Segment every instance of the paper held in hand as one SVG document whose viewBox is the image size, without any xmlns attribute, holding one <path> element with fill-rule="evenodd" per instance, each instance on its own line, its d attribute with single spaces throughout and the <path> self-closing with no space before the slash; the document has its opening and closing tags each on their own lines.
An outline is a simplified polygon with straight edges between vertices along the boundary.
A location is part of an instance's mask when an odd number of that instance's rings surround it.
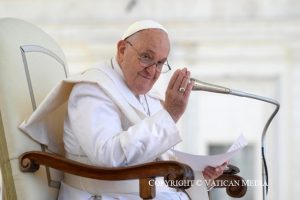
<svg viewBox="0 0 300 200">
<path fill-rule="evenodd" d="M 231 146 L 227 151 L 226 153 L 214 155 L 206 156 L 198 155 L 194 155 L 174 150 L 173 151 L 177 159 L 177 161 L 187 164 L 192 167 L 193 171 L 203 171 L 206 166 L 214 166 L 212 167 L 218 166 L 229 160 L 244 148 L 248 143 L 244 136 L 241 134 Z"/>
</svg>

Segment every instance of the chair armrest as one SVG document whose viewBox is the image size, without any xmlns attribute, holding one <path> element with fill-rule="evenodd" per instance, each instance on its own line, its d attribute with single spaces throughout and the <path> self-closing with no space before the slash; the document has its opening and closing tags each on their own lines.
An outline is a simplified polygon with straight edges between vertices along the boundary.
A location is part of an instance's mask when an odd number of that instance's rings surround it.
<svg viewBox="0 0 300 200">
<path fill-rule="evenodd" d="M 230 196 L 236 198 L 240 198 L 244 196 L 246 194 L 247 190 L 247 185 L 245 180 L 241 177 L 237 175 L 236 174 L 240 172 L 239 168 L 233 165 L 228 165 L 226 171 L 225 169 L 223 173 L 221 176 L 214 180 L 217 183 L 215 187 L 213 188 L 226 188 L 226 193 Z"/>
<path fill-rule="evenodd" d="M 233 165 L 229 164 L 228 163 L 227 167 L 223 172 L 223 174 L 230 174 L 231 175 L 236 174 L 240 172 L 240 169 L 237 167 Z"/>
<path fill-rule="evenodd" d="M 165 161 L 151 162 L 134 166 L 109 168 L 103 167 L 99 167 L 85 164 L 71 160 L 55 154 L 37 151 L 29 151 L 31 152 L 26 152 L 19 156 L 19 164 L 21 172 L 34 172 L 38 170 L 40 165 L 44 165 L 71 174 L 93 179 L 104 180 L 109 180 L 113 181 L 135 179 L 139 179 L 140 183 L 140 196 L 145 199 L 155 197 L 155 186 L 151 186 L 148 182 L 156 177 L 164 177 L 165 180 L 169 182 L 174 181 L 184 180 L 190 183 L 194 180 L 194 174 L 192 169 L 188 165 L 173 161 Z M 190 187 L 189 183 L 169 186 L 179 189 L 185 189 Z"/>
</svg>

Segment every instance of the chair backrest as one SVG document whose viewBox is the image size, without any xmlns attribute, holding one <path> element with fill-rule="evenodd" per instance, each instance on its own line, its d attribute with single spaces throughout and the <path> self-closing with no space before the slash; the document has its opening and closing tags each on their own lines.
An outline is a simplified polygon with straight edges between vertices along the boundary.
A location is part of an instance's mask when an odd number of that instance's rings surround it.
<svg viewBox="0 0 300 200">
<path fill-rule="evenodd" d="M 65 57 L 62 51 L 56 43 L 45 33 L 42 30 L 31 24 L 22 20 L 10 18 L 4 18 L 0 20 L 0 153 L 1 169 L 3 181 L 2 191 L 4 195 L 4 199 L 26 199 L 35 200 L 56 199 L 59 185 L 54 180 L 59 180 L 60 176 L 59 172 L 44 168 L 33 174 L 20 172 L 18 160 L 19 155 L 25 152 L 33 150 L 43 150 L 42 146 L 20 131 L 18 127 L 23 120 L 28 117 L 52 88 L 61 80 L 68 76 L 68 71 L 66 67 Z"/>
</svg>

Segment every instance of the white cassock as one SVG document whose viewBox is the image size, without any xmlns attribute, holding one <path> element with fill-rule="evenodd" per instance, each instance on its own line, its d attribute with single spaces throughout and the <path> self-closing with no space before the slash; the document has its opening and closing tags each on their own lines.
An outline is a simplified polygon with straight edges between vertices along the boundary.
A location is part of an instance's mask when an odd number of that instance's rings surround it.
<svg viewBox="0 0 300 200">
<path fill-rule="evenodd" d="M 162 107 L 159 95 L 152 92 L 136 97 L 129 89 L 124 82 L 122 72 L 116 60 L 112 59 L 111 61 L 96 68 L 86 71 L 83 75 L 67 80 L 62 83 L 52 92 L 35 112 L 37 116 L 33 116 L 23 123 L 20 128 L 38 141 L 51 147 L 51 144 L 56 144 L 50 136 L 43 135 L 47 128 L 41 128 L 39 119 L 51 110 L 55 109 L 68 100 L 67 109 L 65 114 L 63 139 L 66 157 L 84 163 L 105 167 L 124 166 L 138 164 L 153 161 L 158 159 L 163 160 L 176 160 L 173 154 L 168 150 L 181 141 L 179 132 L 173 120 L 167 111 Z M 110 199 L 140 199 L 138 193 L 139 185 L 138 180 L 122 181 L 103 181 L 80 177 L 75 175 L 65 174 L 64 180 L 61 186 L 59 200 L 76 200 L 93 199 L 95 195 L 103 200 Z M 157 192 L 156 199 L 166 200 L 169 199 L 188 199 L 184 193 L 168 187 L 164 183 L 156 187 Z M 190 190 L 193 199 L 208 199 L 205 185 L 201 186 L 196 186 Z M 196 173 L 202 178 L 202 173 Z M 163 181 L 161 178 L 156 181 Z M 35 129 L 40 130 L 35 133 Z M 55 104 L 55 106 L 48 105 Z"/>
</svg>

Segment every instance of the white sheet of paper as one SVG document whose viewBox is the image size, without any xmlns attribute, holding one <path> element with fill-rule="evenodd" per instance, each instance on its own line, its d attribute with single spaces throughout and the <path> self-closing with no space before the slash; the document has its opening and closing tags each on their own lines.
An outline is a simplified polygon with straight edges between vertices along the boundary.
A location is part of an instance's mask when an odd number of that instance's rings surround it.
<svg viewBox="0 0 300 200">
<path fill-rule="evenodd" d="M 241 149 L 245 147 L 248 143 L 245 137 L 241 134 L 231 146 L 226 153 L 214 155 L 205 156 L 201 155 L 196 155 L 190 154 L 175 150 L 172 151 L 174 152 L 177 159 L 177 161 L 187 164 L 192 167 L 193 171 L 203 171 L 203 169 L 207 166 L 214 166 L 212 167 L 218 166 L 229 160 L 240 151 L 241 151 Z"/>
</svg>

